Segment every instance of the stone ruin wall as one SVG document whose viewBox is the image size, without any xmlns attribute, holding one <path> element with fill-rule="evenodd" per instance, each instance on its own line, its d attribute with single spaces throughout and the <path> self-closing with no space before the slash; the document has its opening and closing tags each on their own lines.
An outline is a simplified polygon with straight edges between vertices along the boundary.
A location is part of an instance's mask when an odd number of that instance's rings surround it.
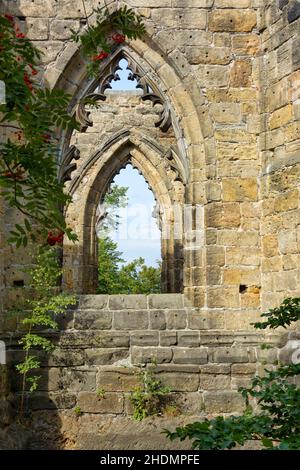
<svg viewBox="0 0 300 470">
<path fill-rule="evenodd" d="M 128 4 L 144 16 L 148 36 L 146 43 L 134 46 L 145 62 L 151 63 L 183 129 L 183 135 L 191 165 L 186 191 L 187 201 L 204 207 L 203 244 L 193 251 L 185 250 L 184 276 L 185 295 L 127 298 L 82 297 L 78 310 L 69 313 L 62 323 L 57 356 L 44 363 L 44 380 L 34 402 L 34 426 L 42 438 L 53 432 L 52 446 L 75 448 L 126 447 L 130 436 L 136 447 L 143 446 L 151 434 L 150 447 L 168 446 L 159 433 L 161 428 L 201 416 L 242 411 L 242 407 L 237 391 L 238 385 L 245 385 L 253 374 L 285 355 L 280 350 L 289 338 L 298 338 L 297 330 L 285 335 L 256 333 L 249 324 L 259 318 L 261 312 L 278 305 L 285 297 L 299 295 L 299 183 L 300 139 L 299 123 L 300 109 L 299 1 L 285 0 L 262 1 L 258 0 L 129 0 Z M 44 75 L 46 85 L 62 87 L 73 95 L 80 86 L 83 72 L 79 63 L 72 59 L 74 51 L 69 44 L 69 29 L 82 27 L 82 5 L 80 0 L 18 1 L 7 2 L 17 15 L 25 17 L 30 37 L 44 52 Z M 132 423 L 127 394 L 136 383 L 132 370 L 122 368 L 123 360 L 128 366 L 153 357 L 157 358 L 160 377 L 172 385 L 178 406 L 186 416 L 158 421 L 145 424 Z M 27 253 L 15 252 L 4 243 L 9 227 L 18 216 L 2 208 L 0 226 L 0 275 L 5 309 L 21 292 L 13 287 L 22 266 L 31 263 Z M 92 143 L 95 127 L 77 137 L 82 152 L 76 171 L 88 156 L 83 147 Z M 147 133 L 156 132 L 152 126 L 153 108 L 145 104 L 148 110 Z M 96 389 L 102 386 L 107 389 L 107 400 L 96 400 Z M 75 418 L 73 408 L 76 404 L 82 407 L 83 416 Z M 272 350 L 260 350 L 262 342 L 274 345 Z M 10 349 L 15 350 L 15 339 L 10 339 Z M 14 330 L 17 326 L 8 323 L 6 329 Z M 32 446 L 42 446 L 40 441 L 33 441 Z M 89 1 L 88 7 L 101 3 Z M 114 8 L 118 2 L 107 2 Z M 10 357 L 18 358 L 16 351 Z"/>
</svg>

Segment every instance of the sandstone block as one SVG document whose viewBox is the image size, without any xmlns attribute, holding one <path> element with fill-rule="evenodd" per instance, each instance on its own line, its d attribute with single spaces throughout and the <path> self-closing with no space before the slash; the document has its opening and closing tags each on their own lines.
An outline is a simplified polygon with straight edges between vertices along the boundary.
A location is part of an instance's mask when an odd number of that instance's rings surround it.
<svg viewBox="0 0 300 470">
<path fill-rule="evenodd" d="M 228 66 L 224 65 L 206 65 L 198 69 L 197 74 L 200 86 L 202 87 L 206 86 L 211 87 L 224 87 L 228 85 L 229 79 L 229 70 Z"/>
<path fill-rule="evenodd" d="M 224 312 L 206 312 L 200 313 L 192 312 L 188 314 L 188 328 L 194 330 L 201 330 L 220 329 L 224 328 Z"/>
<path fill-rule="evenodd" d="M 262 240 L 263 252 L 266 257 L 270 257 L 277 256 L 278 254 L 278 237 L 275 235 L 271 234 L 269 235 L 265 235 Z"/>
<path fill-rule="evenodd" d="M 201 64 L 220 65 L 225 65 L 229 63 L 231 56 L 229 48 L 216 47 L 206 46 L 197 46 L 199 47 L 191 46 L 186 47 L 186 57 L 189 63 L 195 65 Z"/>
<path fill-rule="evenodd" d="M 256 365 L 254 364 L 234 364 L 231 366 L 231 370 L 232 374 L 243 375 L 254 375 L 256 372 Z"/>
<path fill-rule="evenodd" d="M 144 310 L 135 311 L 131 310 L 126 311 L 120 310 L 122 311 L 114 312 L 114 316 L 113 325 L 116 330 L 127 330 L 148 329 L 149 324 L 148 311 Z"/>
<path fill-rule="evenodd" d="M 122 348 L 129 346 L 129 335 L 123 331 L 124 332 L 113 331 L 115 332 L 102 332 L 98 334 L 97 333 L 95 344 L 98 347 L 102 348 L 109 347 L 107 348 L 120 347 L 124 347 Z"/>
<path fill-rule="evenodd" d="M 205 392 L 203 397 L 204 399 L 204 403 L 205 411 L 209 413 L 224 413 L 243 412 L 245 408 L 245 403 L 243 398 L 238 392 L 232 391 L 224 391 L 220 392 Z"/>
<path fill-rule="evenodd" d="M 269 126 L 271 130 L 282 127 L 288 123 L 293 119 L 293 106 L 289 104 L 273 112 L 270 117 L 269 122 Z"/>
<path fill-rule="evenodd" d="M 215 351 L 214 356 L 214 361 L 218 363 L 218 362 L 223 363 L 248 363 L 249 361 L 249 355 L 247 349 L 248 348 L 226 347 L 220 347 Z"/>
<path fill-rule="evenodd" d="M 158 348 L 152 347 L 154 348 L 148 348 L 150 347 L 145 348 L 136 346 L 133 346 L 131 355 L 132 363 L 135 364 L 141 364 L 150 363 L 154 361 L 158 364 L 167 363 L 171 362 L 172 358 L 172 352 L 170 348 L 162 347 Z"/>
<path fill-rule="evenodd" d="M 240 376 L 236 377 L 232 377 L 231 382 L 231 386 L 232 390 L 239 390 L 240 387 L 247 388 L 248 388 L 251 386 L 251 382 L 252 382 L 250 377 L 243 376 Z"/>
<path fill-rule="evenodd" d="M 74 329 L 94 329 L 101 330 L 110 329 L 112 325 L 112 312 L 104 310 L 91 310 L 87 311 L 75 311 L 75 318 Z"/>
<path fill-rule="evenodd" d="M 205 374 L 201 373 L 200 378 L 200 389 L 205 390 L 223 390 L 230 389 L 231 381 L 231 379 L 229 375 L 223 375 L 219 374 L 217 375 L 209 374 Z"/>
<path fill-rule="evenodd" d="M 129 344 L 129 335 L 123 331 L 124 332 L 115 331 L 107 332 L 94 330 L 94 332 L 86 331 L 81 331 L 79 330 L 75 332 L 62 332 L 59 337 L 59 345 L 64 349 L 83 349 L 97 347 L 103 348 L 108 347 L 108 348 L 115 347 L 127 347 Z"/>
<path fill-rule="evenodd" d="M 104 398 L 99 398 L 96 393 L 86 392 L 80 392 L 78 395 L 77 403 L 83 413 L 100 413 L 107 414 L 105 413 L 115 414 L 119 414 L 123 412 L 124 404 L 124 396 L 120 393 L 105 393 Z"/>
<path fill-rule="evenodd" d="M 296 189 L 288 192 L 277 197 L 275 207 L 275 211 L 278 212 L 284 212 L 290 210 L 298 208 L 299 198 L 298 190 Z"/>
<path fill-rule="evenodd" d="M 296 234 L 294 231 L 286 230 L 288 231 L 283 230 L 285 231 L 280 231 L 278 234 L 278 245 L 280 254 L 285 254 L 298 253 L 298 246 Z"/>
<path fill-rule="evenodd" d="M 199 332 L 193 331 L 178 331 L 177 335 L 178 343 L 179 346 L 190 347 L 195 347 L 199 346 L 200 342 L 200 339 Z"/>
<path fill-rule="evenodd" d="M 217 123 L 224 124 L 237 124 L 241 122 L 242 118 L 241 105 L 237 103 L 213 103 L 211 106 L 211 112 L 214 119 Z"/>
<path fill-rule="evenodd" d="M 154 9 L 151 16 L 154 22 L 158 23 L 164 27 L 171 28 L 188 28 L 200 30 L 205 30 L 207 22 L 207 14 L 205 10 L 201 10 L 195 9 L 188 10 L 166 8 L 157 8 L 159 9 Z"/>
<path fill-rule="evenodd" d="M 208 26 L 210 31 L 219 32 L 251 32 L 257 23 L 257 16 L 255 11 L 249 10 L 244 12 L 231 9 L 226 9 L 226 13 L 224 10 L 217 10 L 209 13 L 209 21 Z"/>
<path fill-rule="evenodd" d="M 69 18 L 83 18 L 85 17 L 85 13 L 82 2 L 81 0 L 63 0 L 58 3 L 55 4 L 55 8 L 54 12 L 56 13 L 58 18 L 68 19 Z M 92 7 L 91 3 L 90 3 L 86 5 L 86 10 L 88 17 L 92 12 Z M 53 11 L 52 9 L 52 13 L 53 15 Z"/>
<path fill-rule="evenodd" d="M 251 0 L 240 0 L 238 4 L 237 5 L 236 0 L 215 0 L 214 6 L 217 8 L 235 8 L 239 9 L 248 8 L 251 6 Z"/>
<path fill-rule="evenodd" d="M 150 319 L 150 329 L 157 330 L 164 330 L 166 327 L 166 319 L 165 312 L 163 311 L 150 311 L 149 317 Z"/>
<path fill-rule="evenodd" d="M 160 337 L 160 346 L 172 346 L 177 344 L 177 332 L 175 331 L 165 331 L 159 333 Z"/>
<path fill-rule="evenodd" d="M 108 304 L 108 296 L 106 295 L 84 295 L 79 297 L 79 307 L 82 309 L 92 309 L 94 310 L 99 309 L 103 309 L 107 308 Z"/>
<path fill-rule="evenodd" d="M 235 308 L 239 307 L 239 295 L 237 287 L 212 287 L 208 288 L 207 295 L 207 304 L 209 308 Z"/>
<path fill-rule="evenodd" d="M 97 380 L 97 386 L 102 389 L 113 392 L 118 391 L 133 391 L 139 384 L 139 379 L 137 375 L 137 370 L 132 368 L 118 367 L 120 368 L 109 368 L 105 367 L 105 368 L 100 369 Z"/>
<path fill-rule="evenodd" d="M 251 251 L 245 249 L 241 247 L 228 247 L 226 250 L 226 259 L 227 265 L 246 266 L 259 266 L 260 262 L 260 255 L 261 257 L 260 249 L 254 247 Z"/>
<path fill-rule="evenodd" d="M 228 228 L 239 227 L 240 223 L 240 209 L 239 204 L 235 203 L 210 203 L 206 208 L 207 225 L 210 227 L 223 228 Z"/>
<path fill-rule="evenodd" d="M 137 294 L 133 295 L 113 295 L 109 296 L 109 309 L 111 310 L 132 309 L 136 310 L 141 309 L 146 309 L 147 307 L 147 297 L 144 295 Z"/>
<path fill-rule="evenodd" d="M 129 349 L 125 348 L 97 348 L 93 349 L 85 349 L 85 360 L 88 365 L 106 365 L 113 364 L 117 362 L 129 358 Z"/>
<path fill-rule="evenodd" d="M 225 262 L 225 251 L 224 247 L 216 246 L 208 246 L 207 248 L 206 255 L 207 259 L 206 260 L 208 265 L 219 266 L 224 266 Z"/>
<path fill-rule="evenodd" d="M 243 202 L 247 200 L 250 201 L 257 201 L 258 195 L 258 186 L 256 178 L 224 178 L 222 182 L 223 190 L 223 200 L 226 202 Z"/>
<path fill-rule="evenodd" d="M 201 365 L 200 369 L 201 373 L 206 375 L 209 374 L 215 375 L 219 374 L 224 375 L 229 375 L 231 370 L 231 365 L 229 364 L 216 364 L 208 363 L 210 364 Z"/>
<path fill-rule="evenodd" d="M 173 309 L 178 309 L 183 308 L 184 304 L 184 300 L 183 295 L 179 294 L 152 294 L 148 296 L 149 302 L 149 308 L 152 309 L 164 309 L 168 308 Z"/>
<path fill-rule="evenodd" d="M 185 329 L 186 327 L 187 318 L 187 314 L 185 310 L 181 310 L 175 311 L 177 310 L 173 311 L 167 311 L 166 314 L 167 329 L 170 330 L 176 330 Z"/>
<path fill-rule="evenodd" d="M 27 27 L 27 31 L 26 35 L 28 39 L 35 40 L 44 40 L 48 39 L 49 21 L 48 19 L 38 18 L 33 18 L 27 17 L 26 21 Z"/>
<path fill-rule="evenodd" d="M 199 366 L 181 365 L 172 365 L 167 368 L 163 369 L 158 368 L 157 375 L 160 380 L 167 386 L 171 387 L 172 391 L 177 392 L 194 392 L 198 390 L 199 386 Z"/>
<path fill-rule="evenodd" d="M 240 59 L 235 61 L 230 73 L 230 83 L 232 87 L 236 88 L 243 87 L 247 87 L 251 85 L 252 66 L 250 61 L 248 60 L 244 60 Z"/>
<path fill-rule="evenodd" d="M 79 30 L 79 21 L 71 20 L 53 20 L 50 24 L 50 37 L 54 39 L 62 39 L 62 40 L 70 38 L 72 34 L 71 30 L 75 31 Z"/>
<path fill-rule="evenodd" d="M 133 345 L 142 346 L 158 346 L 159 342 L 159 332 L 157 331 L 135 331 L 131 333 L 130 340 L 132 347 Z"/>
<path fill-rule="evenodd" d="M 256 55 L 259 51 L 260 47 L 260 41 L 258 36 L 256 35 L 235 35 L 232 39 L 232 43 L 233 51 L 238 55 L 248 55 L 252 57 Z"/>
<path fill-rule="evenodd" d="M 233 268 L 231 269 L 225 269 L 223 273 L 224 284 L 229 285 L 247 285 L 245 286 L 254 285 L 258 282 L 260 275 L 259 269 L 255 268 L 245 268 L 241 269 L 237 268 Z"/>
<path fill-rule="evenodd" d="M 76 403 L 76 394 L 67 393 L 64 391 L 63 393 L 59 392 L 47 392 L 49 393 L 41 392 L 36 392 L 29 396 L 29 406 L 33 411 L 38 410 L 46 410 L 65 409 L 69 409 L 74 407 Z"/>
<path fill-rule="evenodd" d="M 176 364 L 203 364 L 207 363 L 207 348 L 197 348 L 191 347 L 193 348 L 187 347 L 189 348 L 174 348 L 173 351 L 173 362 Z"/>
</svg>

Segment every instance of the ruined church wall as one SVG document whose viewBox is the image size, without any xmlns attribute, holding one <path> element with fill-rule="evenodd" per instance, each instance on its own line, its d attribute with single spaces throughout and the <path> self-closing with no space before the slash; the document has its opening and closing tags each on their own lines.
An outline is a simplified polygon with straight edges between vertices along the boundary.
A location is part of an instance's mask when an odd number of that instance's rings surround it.
<svg viewBox="0 0 300 470">
<path fill-rule="evenodd" d="M 299 296 L 299 226 L 300 222 L 299 199 L 300 115 L 300 44 L 299 40 L 300 22 L 300 3 L 292 1 L 282 1 L 278 2 L 266 2 L 264 12 L 264 29 L 261 34 L 263 55 L 261 59 L 263 73 L 261 79 L 261 112 L 260 117 L 263 130 L 260 136 L 260 147 L 262 158 L 261 193 L 261 222 L 260 226 L 262 247 L 262 294 L 261 305 L 263 310 L 276 306 L 287 296 Z"/>
<path fill-rule="evenodd" d="M 299 295 L 299 98 L 299 2 L 283 0 L 264 1 L 256 0 L 128 0 L 128 4 L 143 16 L 147 31 L 145 42 L 133 41 L 132 48 L 149 67 L 173 109 L 189 164 L 188 181 L 185 192 L 185 202 L 201 207 L 200 219 L 194 226 L 194 235 L 200 242 L 192 247 L 186 242 L 184 272 L 185 292 L 190 304 L 178 310 L 175 323 L 174 306 L 170 310 L 161 296 L 155 308 L 143 308 L 137 303 L 134 308 L 110 307 L 111 299 L 104 310 L 97 305 L 72 314 L 62 327 L 59 355 L 62 362 L 43 364 L 45 378 L 35 410 L 35 424 L 41 431 L 41 420 L 47 419 L 43 429 L 46 437 L 54 426 L 53 415 L 57 417 L 58 441 L 62 435 L 66 437 L 66 446 L 72 448 L 81 429 L 82 439 L 77 445 L 87 446 L 92 433 L 105 429 L 105 421 L 121 429 L 131 412 L 128 403 L 128 387 L 135 385 L 132 376 L 120 371 L 118 361 L 138 356 L 141 361 L 149 358 L 149 352 L 159 359 L 161 376 L 172 380 L 179 400 L 186 398 L 190 412 L 200 417 L 202 402 L 208 413 L 241 412 L 237 386 L 244 385 L 255 372 L 260 372 L 266 363 L 275 363 L 286 338 L 268 337 L 275 349 L 262 351 L 260 344 L 266 342 L 266 337 L 255 332 L 249 323 L 259 318 L 262 311 L 277 305 L 288 295 Z M 78 0 L 17 0 L 5 3 L 18 16 L 29 36 L 45 53 L 40 75 L 48 86 L 63 88 L 77 99 L 86 84 L 84 63 L 69 40 L 70 28 L 84 28 L 82 2 Z M 20 250 L 15 254 L 5 245 L 0 244 L 6 253 L 2 269 L 6 291 L 5 300 L 10 303 L 16 292 L 12 285 L 20 264 L 31 264 L 28 255 Z M 98 142 L 96 118 L 95 127 L 77 136 L 73 142 L 82 148 L 77 172 L 90 154 L 90 144 Z M 99 403 L 96 392 L 103 382 L 109 384 L 106 401 Z M 119 341 L 121 331 L 122 340 L 114 352 L 107 352 L 108 345 L 103 338 Z M 152 125 L 151 107 L 147 105 L 147 133 Z M 6 234 L 15 215 L 6 211 Z M 83 415 L 77 420 L 72 409 L 77 405 L 82 407 Z M 87 1 L 88 13 L 102 2 Z M 74 380 L 79 369 L 84 378 L 81 385 Z M 120 104 L 114 126 L 125 111 Z M 201 407 L 196 410 L 192 407 L 196 396 Z M 164 138 L 152 127 L 153 138 Z M 90 364 L 88 357 L 96 357 L 99 364 Z M 188 374 L 187 390 L 180 389 Z M 107 1 L 113 9 L 121 2 Z M 71 351 L 71 360 L 67 361 L 65 350 Z M 67 387 L 68 393 L 61 393 L 61 387 Z M 119 322 L 127 316 L 121 329 Z"/>
</svg>

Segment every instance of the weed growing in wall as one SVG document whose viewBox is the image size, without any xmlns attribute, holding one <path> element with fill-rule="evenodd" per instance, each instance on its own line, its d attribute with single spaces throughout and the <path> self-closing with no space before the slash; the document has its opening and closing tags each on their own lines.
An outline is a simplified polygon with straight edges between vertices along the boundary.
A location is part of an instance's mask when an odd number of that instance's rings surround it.
<svg viewBox="0 0 300 470">
<path fill-rule="evenodd" d="M 162 384 L 161 381 L 156 378 L 155 372 L 156 364 L 153 362 L 149 367 L 145 368 L 140 367 L 138 374 L 140 385 L 131 392 L 130 401 L 133 407 L 133 419 L 140 421 L 149 416 L 158 415 L 163 411 L 165 404 L 165 400 L 171 391 L 171 388 Z"/>
<path fill-rule="evenodd" d="M 50 339 L 40 333 L 40 330 L 55 330 L 58 326 L 56 318 L 63 313 L 69 307 L 77 303 L 76 297 L 62 292 L 58 286 L 58 282 L 62 273 L 58 260 L 56 247 L 43 247 L 38 249 L 35 267 L 30 270 L 31 279 L 30 292 L 30 297 L 23 306 L 22 310 L 27 312 L 21 323 L 25 332 L 19 342 L 25 352 L 25 357 L 23 361 L 16 366 L 19 373 L 22 377 L 22 381 L 20 405 L 20 418 L 22 418 L 24 411 L 24 403 L 27 387 L 32 394 L 37 388 L 40 377 L 37 372 L 41 365 L 38 352 L 43 351 L 49 354 L 54 348 L 54 344 Z"/>
</svg>

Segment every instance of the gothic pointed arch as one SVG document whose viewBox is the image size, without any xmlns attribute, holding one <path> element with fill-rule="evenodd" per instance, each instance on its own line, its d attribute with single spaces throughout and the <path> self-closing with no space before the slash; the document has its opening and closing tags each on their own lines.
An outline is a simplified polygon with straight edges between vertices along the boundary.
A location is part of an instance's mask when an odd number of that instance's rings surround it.
<svg viewBox="0 0 300 470">
<path fill-rule="evenodd" d="M 170 54 L 165 53 L 151 31 L 155 31 L 155 25 L 150 18 L 147 22 L 148 31 L 143 40 L 136 40 L 120 46 L 100 65 L 98 78 L 91 80 L 86 73 L 86 64 L 77 45 L 70 43 L 45 74 L 46 81 L 50 87 L 64 88 L 72 96 L 71 111 L 80 115 L 83 120 L 82 131 L 89 132 L 93 125 L 89 109 L 83 101 L 88 97 L 97 100 L 100 106 L 105 104 L 106 89 L 105 84 L 115 71 L 117 59 L 123 56 L 128 60 L 133 74 L 139 81 L 143 96 L 147 85 L 149 91 L 147 99 L 152 99 L 153 105 L 161 110 L 161 115 L 157 122 L 158 126 L 162 125 L 162 132 L 166 131 L 165 124 L 169 127 L 171 117 L 171 128 L 175 135 L 176 144 L 168 153 L 169 163 L 180 184 L 181 175 L 184 174 L 184 203 L 192 208 L 192 221 L 184 230 L 186 240 L 183 241 L 185 279 L 184 283 L 185 291 L 188 295 L 197 297 L 196 292 L 206 285 L 205 276 L 201 278 L 201 283 L 193 278 L 194 274 L 195 257 L 206 257 L 204 242 L 194 244 L 191 240 L 195 239 L 204 240 L 204 217 L 200 217 L 196 220 L 197 207 L 204 209 L 206 202 L 207 163 L 214 161 L 215 150 L 213 128 L 212 122 L 208 113 L 207 101 L 197 84 L 192 67 L 187 62 L 182 60 L 182 54 L 177 50 Z M 81 171 L 80 161 L 70 160 L 70 144 L 74 145 L 70 135 L 66 134 L 58 136 L 61 149 L 61 162 L 68 167 L 67 178 Z M 117 2 L 112 2 L 113 8 L 117 8 Z"/>
<path fill-rule="evenodd" d="M 183 202 L 178 199 L 178 193 L 172 187 L 172 183 L 162 178 L 162 174 L 165 170 L 165 156 L 160 148 L 139 135 L 124 131 L 113 138 L 102 148 L 96 151 L 91 157 L 70 188 L 73 197 L 73 201 L 66 210 L 66 221 L 77 230 L 78 240 L 74 246 L 66 241 L 64 247 L 65 255 L 64 259 L 66 275 L 64 281 L 66 286 L 80 292 L 90 293 L 95 292 L 97 281 L 97 271 L 98 267 L 96 227 L 97 219 L 97 208 L 103 199 L 113 178 L 129 163 L 142 174 L 152 191 L 157 202 L 158 213 L 162 234 L 162 290 L 168 292 L 180 292 L 182 288 L 182 265 L 183 261 L 182 244 L 182 238 L 174 233 L 174 207 L 177 203 L 181 207 Z M 172 182 L 176 183 L 176 174 L 174 173 Z M 76 259 L 76 264 L 74 267 L 74 259 Z"/>
</svg>

